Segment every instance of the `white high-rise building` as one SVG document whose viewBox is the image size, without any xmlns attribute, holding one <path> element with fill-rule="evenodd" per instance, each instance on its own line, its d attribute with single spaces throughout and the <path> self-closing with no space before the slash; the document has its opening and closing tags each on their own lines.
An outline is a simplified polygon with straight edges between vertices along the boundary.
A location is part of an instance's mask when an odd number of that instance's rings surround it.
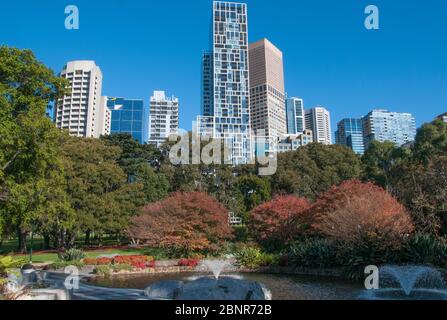
<svg viewBox="0 0 447 320">
<path fill-rule="evenodd" d="M 58 99 L 55 106 L 55 111 L 54 120 L 58 128 L 68 130 L 71 135 L 86 138 L 92 137 L 96 138 L 105 133 L 104 122 L 106 117 L 104 108 L 105 106 L 102 100 L 102 73 L 99 67 L 92 61 L 72 61 L 67 63 L 60 74 L 60 76 L 68 81 L 68 85 L 66 94 Z"/>
<path fill-rule="evenodd" d="M 197 117 L 197 126 L 200 134 L 216 139 L 222 139 L 231 152 L 230 158 L 224 161 L 230 161 L 234 164 L 246 163 L 251 160 L 250 119 L 249 90 L 249 70 L 247 4 L 243 3 L 215 1 L 213 5 L 211 48 L 204 56 L 202 62 L 203 79 L 202 84 L 202 116 Z"/>
<path fill-rule="evenodd" d="M 108 97 L 106 96 L 102 96 L 101 99 L 101 104 L 102 106 L 100 116 L 101 121 L 100 126 L 100 134 L 103 135 L 110 135 L 111 131 L 111 120 L 112 112 L 107 106 Z"/>
<path fill-rule="evenodd" d="M 321 106 L 316 107 L 305 111 L 305 125 L 307 130 L 312 130 L 314 142 L 321 143 L 327 145 L 331 145 L 332 143 L 331 125 L 330 114 L 328 110 Z"/>
<path fill-rule="evenodd" d="M 398 147 L 414 141 L 416 136 L 416 132 L 417 132 L 415 119 L 412 114 L 408 113 L 393 112 L 383 109 L 374 109 L 362 118 L 363 124 L 363 133 L 365 148 L 368 149 L 372 141 L 376 141 L 383 142 L 387 141 L 395 143 Z"/>
<path fill-rule="evenodd" d="M 179 126 L 179 100 L 175 97 L 166 97 L 165 91 L 154 91 L 153 95 L 150 99 L 150 128 L 149 143 L 157 146 L 158 147 L 162 145 L 168 139 L 171 134 L 177 134 Z"/>
</svg>

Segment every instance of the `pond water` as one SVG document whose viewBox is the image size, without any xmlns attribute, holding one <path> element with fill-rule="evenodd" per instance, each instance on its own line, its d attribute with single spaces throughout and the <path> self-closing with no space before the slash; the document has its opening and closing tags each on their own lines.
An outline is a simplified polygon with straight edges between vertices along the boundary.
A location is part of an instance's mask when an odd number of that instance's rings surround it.
<svg viewBox="0 0 447 320">
<path fill-rule="evenodd" d="M 222 276 L 230 276 L 243 279 L 249 281 L 254 281 L 262 283 L 271 291 L 273 300 L 347 300 L 360 299 L 364 290 L 363 281 L 355 282 L 347 281 L 336 278 L 293 275 L 259 274 L 226 274 Z M 89 283 L 98 286 L 114 288 L 120 288 L 143 289 L 156 282 L 164 280 L 175 280 L 190 281 L 209 274 L 188 273 L 190 274 L 181 273 L 183 274 L 155 274 L 105 277 L 90 278 Z"/>
</svg>

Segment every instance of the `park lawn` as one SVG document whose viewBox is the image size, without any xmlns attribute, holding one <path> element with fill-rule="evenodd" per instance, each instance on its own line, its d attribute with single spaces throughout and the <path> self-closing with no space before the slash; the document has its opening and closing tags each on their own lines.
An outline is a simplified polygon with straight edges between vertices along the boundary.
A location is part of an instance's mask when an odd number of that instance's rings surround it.
<svg viewBox="0 0 447 320">
<path fill-rule="evenodd" d="M 162 259 L 167 257 L 161 251 L 157 249 L 139 248 L 120 248 L 118 249 L 107 249 L 101 250 L 101 249 L 86 251 L 86 257 L 95 258 L 101 255 L 108 255 L 112 254 L 125 255 L 148 255 L 153 256 L 157 259 Z M 33 252 L 33 263 L 42 263 L 55 262 L 59 261 L 57 253 L 47 252 Z M 23 257 L 28 260 L 30 254 L 17 254 L 16 257 Z"/>
</svg>

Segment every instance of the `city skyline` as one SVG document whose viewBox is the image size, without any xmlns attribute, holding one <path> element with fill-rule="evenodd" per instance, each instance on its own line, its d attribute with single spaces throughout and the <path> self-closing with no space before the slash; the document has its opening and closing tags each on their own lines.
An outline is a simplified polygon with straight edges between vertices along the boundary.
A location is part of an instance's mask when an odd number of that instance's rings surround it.
<svg viewBox="0 0 447 320">
<path fill-rule="evenodd" d="M 441 57 L 447 53 L 446 46 L 438 41 L 439 33 L 446 24 L 445 11 L 446 5 L 437 1 L 429 1 L 440 7 L 434 14 L 414 4 L 409 4 L 404 12 L 399 11 L 399 5 L 375 1 L 381 12 L 381 30 L 369 31 L 363 27 L 365 3 L 335 5 L 329 1 L 317 1 L 320 5 L 307 3 L 299 4 L 281 0 L 271 9 L 264 3 L 248 1 L 250 28 L 250 44 L 266 37 L 277 45 L 284 54 L 286 89 L 288 96 L 297 96 L 303 98 L 308 108 L 321 104 L 331 112 L 331 124 L 334 129 L 337 122 L 346 117 L 358 118 L 374 109 L 386 109 L 398 112 L 409 112 L 413 114 L 419 126 L 446 111 L 447 94 L 442 89 L 446 84 L 446 62 Z M 134 19 L 128 25 L 120 24 L 120 30 L 106 23 L 104 28 L 98 28 L 97 23 L 107 14 L 113 17 L 123 14 L 128 18 L 139 18 L 148 4 L 133 0 L 130 5 L 117 0 L 97 5 L 81 0 L 76 2 L 80 10 L 81 25 L 78 31 L 64 30 L 64 4 L 56 5 L 29 3 L 30 10 L 23 12 L 19 6 L 7 3 L 3 12 L 8 12 L 8 16 L 0 19 L 0 43 L 31 49 L 36 52 L 37 58 L 51 67 L 57 73 L 67 61 L 87 59 L 94 60 L 104 73 L 103 95 L 128 97 L 148 101 L 152 91 L 162 88 L 176 94 L 182 101 L 180 113 L 180 127 L 189 130 L 196 115 L 200 114 L 200 56 L 208 41 L 211 1 L 198 1 L 188 5 L 193 22 L 183 23 L 183 27 L 197 35 L 183 40 L 174 30 L 176 23 L 160 33 L 161 28 L 150 29 L 151 24 L 167 18 L 163 13 L 147 26 Z M 294 23 L 285 19 L 275 26 L 268 22 L 269 9 L 278 14 L 276 6 L 291 9 L 301 9 L 297 13 L 302 19 Z M 173 0 L 170 4 L 152 3 L 152 7 L 162 12 L 168 7 L 176 16 L 182 13 L 185 4 Z M 115 53 L 108 49 L 112 40 L 119 40 L 125 36 L 129 38 L 127 44 Z M 331 10 L 344 16 L 347 21 L 338 21 L 336 30 L 329 29 Z M 35 19 L 31 19 L 31 12 L 37 14 L 45 12 L 46 19 L 35 26 Z M 407 18 L 416 16 L 420 17 L 418 27 L 404 22 Z M 36 32 L 42 33 L 50 39 L 60 39 L 55 43 L 41 41 Z M 289 43 L 300 38 L 300 47 L 309 49 L 299 50 Z M 418 41 L 424 45 L 410 50 L 410 42 Z M 24 15 L 20 26 L 15 23 L 14 16 Z M 152 46 L 145 45 L 143 36 L 153 39 Z M 93 19 L 103 6 L 107 7 L 106 12 Z M 182 44 L 172 51 L 172 42 Z M 105 32 L 103 38 L 98 38 L 98 30 Z M 323 24 L 318 28 L 312 18 Z M 169 65 L 168 71 L 163 73 L 161 69 Z M 166 46 L 162 51 L 157 45 Z M 117 56 L 122 63 L 116 64 Z M 325 47 L 327 52 L 319 50 Z"/>
</svg>

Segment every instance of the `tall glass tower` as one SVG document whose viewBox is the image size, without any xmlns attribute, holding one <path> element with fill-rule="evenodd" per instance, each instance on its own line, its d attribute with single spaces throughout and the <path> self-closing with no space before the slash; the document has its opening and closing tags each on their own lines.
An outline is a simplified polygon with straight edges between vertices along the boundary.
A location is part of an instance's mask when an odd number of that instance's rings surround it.
<svg viewBox="0 0 447 320">
<path fill-rule="evenodd" d="M 231 156 L 231 163 L 236 164 L 248 163 L 251 155 L 250 129 L 249 94 L 248 32 L 247 19 L 247 5 L 243 3 L 223 2 L 217 1 L 213 3 L 212 36 L 211 51 L 203 56 L 202 65 L 203 78 L 202 99 L 202 116 L 198 117 L 197 125 L 200 133 L 216 138 L 221 138 L 232 151 Z"/>
<path fill-rule="evenodd" d="M 354 119 L 348 118 L 340 121 L 337 126 L 336 137 L 336 143 L 342 145 L 346 146 L 352 149 L 356 153 L 361 155 L 364 154 L 365 150 L 363 136 L 363 128 L 362 119 Z"/>
<path fill-rule="evenodd" d="M 111 127 L 110 134 L 125 133 L 132 135 L 132 137 L 140 143 L 143 144 L 147 143 L 148 139 L 149 127 L 148 129 L 149 112 L 148 108 L 144 106 L 143 100 L 127 99 L 123 98 L 107 97 L 107 106 L 111 111 Z"/>
<path fill-rule="evenodd" d="M 292 97 L 286 100 L 286 106 L 287 128 L 287 134 L 296 134 L 303 133 L 306 128 L 305 123 L 304 103 L 302 99 Z"/>
</svg>

